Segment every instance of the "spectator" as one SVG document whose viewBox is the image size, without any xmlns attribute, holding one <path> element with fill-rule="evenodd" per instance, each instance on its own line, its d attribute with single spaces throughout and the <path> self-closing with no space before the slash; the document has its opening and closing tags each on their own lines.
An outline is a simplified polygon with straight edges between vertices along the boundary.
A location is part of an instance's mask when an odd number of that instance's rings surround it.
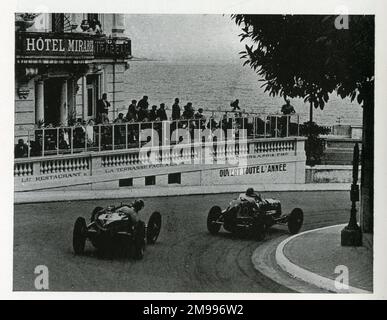
<svg viewBox="0 0 387 320">
<path fill-rule="evenodd" d="M 125 120 L 123 113 L 119 113 L 117 118 L 114 121 L 115 126 L 114 127 L 114 142 L 115 146 L 118 145 L 118 147 L 122 147 L 122 144 L 124 144 L 125 132 L 126 129 L 124 124 Z"/>
<path fill-rule="evenodd" d="M 137 102 L 136 100 L 132 100 L 131 104 L 129 105 L 127 114 L 126 115 L 126 119 L 129 121 L 137 121 L 137 113 L 138 111 L 137 106 Z"/>
<path fill-rule="evenodd" d="M 185 105 L 184 110 L 183 115 L 182 115 L 184 119 L 190 119 L 194 118 L 194 110 L 192 106 L 192 103 L 190 102 L 188 102 L 186 106 Z"/>
<path fill-rule="evenodd" d="M 108 117 L 104 114 L 103 113 L 102 120 L 102 125 L 100 130 L 101 134 L 101 144 L 104 150 L 108 148 L 108 145 L 110 145 L 112 141 L 112 135 L 111 126 L 109 125 L 109 121 Z"/>
<path fill-rule="evenodd" d="M 15 157 L 16 158 L 27 157 L 28 155 L 28 145 L 24 143 L 24 140 L 22 139 L 18 139 L 18 143 L 15 146 L 15 151 L 14 149 Z"/>
<path fill-rule="evenodd" d="M 140 122 L 147 122 L 149 119 L 148 103 L 144 105 L 143 106 L 143 107 L 139 109 L 138 114 L 138 119 L 136 119 Z M 140 101 L 138 105 L 140 105 Z"/>
<path fill-rule="evenodd" d="M 194 116 L 195 119 L 198 119 L 197 127 L 203 129 L 205 128 L 205 124 L 206 120 L 205 116 L 203 114 L 203 108 L 199 108 L 195 115 Z"/>
<path fill-rule="evenodd" d="M 98 100 L 97 105 L 97 121 L 98 123 L 102 123 L 105 117 L 102 115 L 108 116 L 108 108 L 110 107 L 110 103 L 107 100 L 107 94 L 103 92 L 102 99 Z"/>
<path fill-rule="evenodd" d="M 104 124 L 109 124 L 109 119 L 107 115 L 108 114 L 103 113 L 102 116 L 101 123 Z"/>
<path fill-rule="evenodd" d="M 216 129 L 218 125 L 214 118 L 211 116 L 207 124 L 207 128 L 212 130 Z"/>
<path fill-rule="evenodd" d="M 296 113 L 295 112 L 295 111 L 294 107 L 290 104 L 290 100 L 288 99 L 286 99 L 286 104 L 283 105 L 281 109 L 281 111 L 284 115 L 288 115 Z"/>
<path fill-rule="evenodd" d="M 230 105 L 232 108 L 232 112 L 235 112 L 236 110 L 240 110 L 239 104 L 239 100 L 237 98 L 236 100 L 230 103 Z"/>
<path fill-rule="evenodd" d="M 66 150 L 70 147 L 69 146 L 67 142 L 63 137 L 64 136 L 60 136 L 59 141 L 59 150 Z"/>
<path fill-rule="evenodd" d="M 74 136 L 73 143 L 75 148 L 81 148 L 85 146 L 85 135 L 86 131 L 83 125 L 83 122 L 81 118 L 78 118 L 76 121 L 74 131 L 73 129 Z"/>
<path fill-rule="evenodd" d="M 195 114 L 195 116 L 194 114 L 195 119 L 205 119 L 204 115 L 203 114 L 203 108 L 199 108 L 197 112 Z"/>
<path fill-rule="evenodd" d="M 148 100 L 148 96 L 143 96 L 143 97 L 138 103 L 138 107 L 139 111 L 142 109 L 148 109 L 149 105 Z"/>
<path fill-rule="evenodd" d="M 151 110 L 149 112 L 149 121 L 156 121 L 157 117 L 157 106 L 155 105 L 153 105 Z"/>
<path fill-rule="evenodd" d="M 115 119 L 113 123 L 118 124 L 123 123 L 124 121 L 123 113 L 119 113 L 117 118 Z"/>
<path fill-rule="evenodd" d="M 39 141 L 32 141 L 34 140 L 30 141 L 31 151 L 31 156 L 41 156 L 42 154 L 42 146 Z M 16 155 L 15 156 L 16 158 Z"/>
<path fill-rule="evenodd" d="M 94 32 L 97 34 L 102 34 L 102 27 L 100 21 L 94 18 L 93 20 L 94 28 Z"/>
<path fill-rule="evenodd" d="M 179 99 L 177 98 L 175 98 L 175 101 L 172 107 L 172 120 L 179 120 L 181 116 L 181 110 L 179 104 Z"/>
<path fill-rule="evenodd" d="M 94 121 L 93 119 L 89 119 L 88 124 L 87 122 L 86 130 L 88 142 L 89 145 L 93 145 L 94 141 Z"/>
<path fill-rule="evenodd" d="M 222 130 L 224 130 L 231 129 L 230 122 L 231 119 L 228 119 L 228 118 L 227 114 L 224 114 L 222 119 L 221 122 L 221 126 Z"/>
<path fill-rule="evenodd" d="M 59 142 L 60 149 L 67 149 L 70 145 L 70 136 L 71 130 L 67 129 L 63 129 L 62 132 L 62 134 L 60 134 L 60 144 Z M 61 146 L 66 146 L 62 148 Z M 61 141 L 62 140 L 64 141 Z"/>
<path fill-rule="evenodd" d="M 157 118 L 161 119 L 160 120 L 160 121 L 164 121 L 168 120 L 168 119 L 165 109 L 165 105 L 166 104 L 162 103 L 161 102 L 160 107 L 157 111 Z"/>
</svg>

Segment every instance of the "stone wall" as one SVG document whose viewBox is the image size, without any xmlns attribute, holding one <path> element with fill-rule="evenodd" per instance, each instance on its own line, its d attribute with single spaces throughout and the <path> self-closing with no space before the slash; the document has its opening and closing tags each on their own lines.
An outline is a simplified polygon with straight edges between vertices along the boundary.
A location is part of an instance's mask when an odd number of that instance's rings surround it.
<svg viewBox="0 0 387 320">
<path fill-rule="evenodd" d="M 305 170 L 305 178 L 306 183 L 352 183 L 352 165 L 319 165 L 314 167 L 307 166 Z M 360 169 L 359 171 L 359 182 L 360 180 Z"/>
</svg>

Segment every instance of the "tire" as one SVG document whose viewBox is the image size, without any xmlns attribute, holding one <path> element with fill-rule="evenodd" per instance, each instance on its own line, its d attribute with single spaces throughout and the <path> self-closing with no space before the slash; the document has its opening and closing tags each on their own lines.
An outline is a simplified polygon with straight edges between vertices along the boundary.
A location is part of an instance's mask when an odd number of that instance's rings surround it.
<svg viewBox="0 0 387 320">
<path fill-rule="evenodd" d="M 300 208 L 296 208 L 292 210 L 288 217 L 288 223 L 287 221 L 288 229 L 290 234 L 297 234 L 301 228 L 303 223 L 303 212 Z"/>
<path fill-rule="evenodd" d="M 162 223 L 161 215 L 160 213 L 156 211 L 157 212 L 153 212 L 148 222 L 146 236 L 148 245 L 149 244 L 153 244 L 156 242 L 160 232 L 161 228 L 161 221 Z"/>
<path fill-rule="evenodd" d="M 266 234 L 266 230 L 265 217 L 263 216 L 257 216 L 253 221 L 253 223 L 251 229 L 251 233 L 253 238 L 259 241 L 261 241 L 265 239 Z"/>
<path fill-rule="evenodd" d="M 96 250 L 100 250 L 101 246 L 99 241 L 95 240 L 91 240 L 91 242 L 93 246 Z"/>
<path fill-rule="evenodd" d="M 146 234 L 145 233 L 145 223 L 141 221 L 138 221 L 135 229 L 134 236 L 134 258 L 138 260 L 140 260 L 144 257 L 145 249 L 146 242 L 145 241 Z"/>
<path fill-rule="evenodd" d="M 102 210 L 104 209 L 101 207 L 96 207 L 92 212 L 91 217 L 91 219 L 90 219 L 92 223 L 95 219 L 97 214 L 98 213 Z"/>
<path fill-rule="evenodd" d="M 222 212 L 221 213 L 221 208 L 218 206 L 213 206 L 210 210 L 207 217 L 207 227 L 208 231 L 212 234 L 216 234 L 219 232 L 221 225 L 217 223 L 216 222 L 220 216 Z"/>
<path fill-rule="evenodd" d="M 85 219 L 79 216 L 75 222 L 73 232 L 73 249 L 75 254 L 78 255 L 83 254 L 84 252 L 87 235 L 87 228 Z"/>
</svg>

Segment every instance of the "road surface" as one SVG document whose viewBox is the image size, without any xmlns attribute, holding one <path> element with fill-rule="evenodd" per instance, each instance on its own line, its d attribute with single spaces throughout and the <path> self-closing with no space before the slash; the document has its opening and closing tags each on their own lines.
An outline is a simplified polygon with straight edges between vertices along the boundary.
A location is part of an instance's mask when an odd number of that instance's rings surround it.
<svg viewBox="0 0 387 320">
<path fill-rule="evenodd" d="M 58 291 L 97 291 L 166 292 L 291 292 L 287 288 L 279 285 L 254 269 L 251 260 L 252 253 L 261 243 L 246 239 L 239 239 L 224 231 L 215 237 L 207 233 L 206 226 L 207 212 L 211 206 L 217 204 L 223 207 L 238 194 L 220 194 L 151 198 L 146 198 L 142 216 L 146 222 L 153 211 L 160 211 L 163 217 L 163 225 L 157 244 L 147 247 L 144 259 L 140 261 L 121 258 L 108 259 L 98 257 L 91 244 L 87 244 L 85 256 L 74 256 L 72 249 L 72 230 L 75 219 L 80 215 L 88 219 L 94 206 L 105 206 L 109 204 L 120 204 L 118 200 L 81 201 L 22 204 L 14 206 L 14 291 L 25 290 L 34 291 L 35 274 L 34 270 L 37 265 L 46 265 L 49 271 L 49 290 Z M 275 192 L 265 193 L 263 197 L 274 197 L 281 200 L 284 213 L 288 212 L 295 207 L 301 207 L 304 211 L 304 230 L 347 222 L 349 217 L 349 193 L 341 191 L 323 191 L 319 192 Z M 273 227 L 264 241 L 269 241 L 287 232 L 285 225 Z M 132 199 L 122 199 L 127 203 Z"/>
</svg>

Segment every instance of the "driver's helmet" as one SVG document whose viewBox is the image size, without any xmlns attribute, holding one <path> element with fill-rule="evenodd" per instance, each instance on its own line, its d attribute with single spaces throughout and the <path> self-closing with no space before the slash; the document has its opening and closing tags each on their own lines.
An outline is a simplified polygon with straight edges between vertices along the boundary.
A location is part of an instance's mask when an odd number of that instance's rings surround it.
<svg viewBox="0 0 387 320">
<path fill-rule="evenodd" d="M 136 211 L 140 211 L 144 206 L 144 201 L 140 199 L 139 200 L 135 200 L 132 206 L 133 206 L 133 207 Z"/>
<path fill-rule="evenodd" d="M 246 191 L 246 196 L 254 197 L 256 196 L 255 192 L 253 188 L 248 188 Z"/>
</svg>

